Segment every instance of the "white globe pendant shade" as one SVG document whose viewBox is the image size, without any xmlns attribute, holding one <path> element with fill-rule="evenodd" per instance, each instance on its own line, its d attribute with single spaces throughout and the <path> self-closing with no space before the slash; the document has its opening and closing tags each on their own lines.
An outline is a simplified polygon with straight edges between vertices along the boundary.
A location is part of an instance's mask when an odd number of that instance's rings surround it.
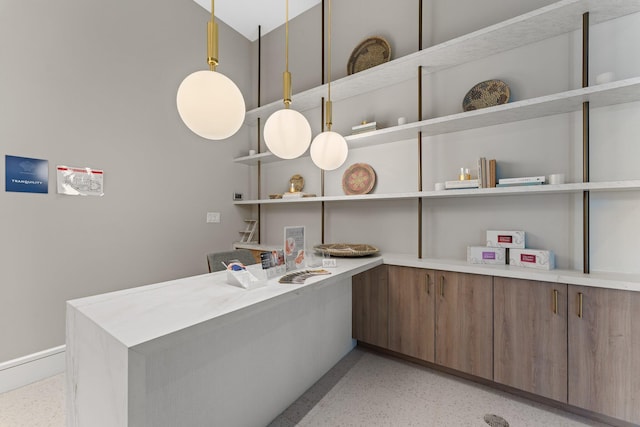
<svg viewBox="0 0 640 427">
<path fill-rule="evenodd" d="M 316 166 L 324 170 L 334 170 L 341 166 L 346 160 L 348 153 L 348 146 L 346 140 L 338 133 L 331 131 L 325 131 L 316 136 L 311 144 L 310 153 L 312 160 Z"/>
<path fill-rule="evenodd" d="M 269 150 L 275 155 L 283 159 L 291 159 L 296 158 L 305 153 L 310 144 L 312 135 L 310 126 L 307 120 L 302 114 L 297 111 L 289 109 L 282 109 L 272 114 L 265 123 L 264 130 L 264 136 L 265 142 Z"/>
<path fill-rule="evenodd" d="M 204 138 L 212 140 L 220 140 L 228 138 L 237 132 L 243 123 L 245 115 L 245 104 L 242 94 L 239 89 L 231 79 L 215 71 L 205 70 L 195 72 L 186 77 L 180 85 L 177 94 L 177 106 L 180 117 L 188 128 L 196 134 Z"/>
</svg>

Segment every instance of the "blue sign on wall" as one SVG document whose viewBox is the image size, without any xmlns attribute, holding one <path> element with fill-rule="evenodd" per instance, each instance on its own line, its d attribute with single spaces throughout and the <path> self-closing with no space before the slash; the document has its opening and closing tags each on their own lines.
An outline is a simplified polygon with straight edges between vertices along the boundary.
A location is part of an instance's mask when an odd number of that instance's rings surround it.
<svg viewBox="0 0 640 427">
<path fill-rule="evenodd" d="M 5 168 L 6 174 L 5 189 L 8 192 L 48 193 L 48 161 L 39 159 L 11 156 L 5 155 Z"/>
</svg>

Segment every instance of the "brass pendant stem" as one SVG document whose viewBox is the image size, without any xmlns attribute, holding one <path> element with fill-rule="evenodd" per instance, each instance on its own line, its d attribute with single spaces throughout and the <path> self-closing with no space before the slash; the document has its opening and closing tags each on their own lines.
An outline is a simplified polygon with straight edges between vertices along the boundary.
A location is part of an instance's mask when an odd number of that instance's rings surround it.
<svg viewBox="0 0 640 427">
<path fill-rule="evenodd" d="M 218 64 L 218 26 L 216 22 L 210 21 L 208 24 L 208 35 L 207 46 L 208 56 L 207 61 L 209 65 L 211 71 L 215 71 Z"/>
<path fill-rule="evenodd" d="M 215 71 L 218 64 L 218 26 L 215 21 L 214 6 L 214 0 L 212 0 L 211 5 L 211 19 L 208 23 L 207 30 L 207 62 L 209 65 L 211 71 Z"/>
<path fill-rule="evenodd" d="M 291 73 L 287 71 L 286 70 L 283 74 L 283 101 L 285 105 L 285 108 L 289 108 L 290 105 L 292 101 L 291 100 L 292 96 L 291 79 Z"/>
<path fill-rule="evenodd" d="M 327 100 L 325 106 L 326 104 L 326 125 L 327 131 L 331 131 L 332 125 L 332 101 L 328 100 Z"/>
</svg>

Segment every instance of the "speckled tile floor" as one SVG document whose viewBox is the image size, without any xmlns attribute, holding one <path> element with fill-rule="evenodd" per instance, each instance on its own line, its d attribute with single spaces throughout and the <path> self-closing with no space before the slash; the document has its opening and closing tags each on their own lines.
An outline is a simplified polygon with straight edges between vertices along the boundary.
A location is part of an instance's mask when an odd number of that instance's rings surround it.
<svg viewBox="0 0 640 427">
<path fill-rule="evenodd" d="M 357 348 L 350 353 L 319 381 L 271 423 L 269 427 L 315 426 L 469 426 L 478 427 L 487 426 L 483 419 L 486 414 L 496 414 L 504 418 L 513 427 L 555 426 L 570 427 L 604 425 L 501 392 L 422 367 Z M 64 373 L 0 395 L 0 427 L 61 427 L 65 426 L 64 403 Z"/>
<path fill-rule="evenodd" d="M 65 377 L 63 373 L 8 392 L 0 394 L 0 427 L 65 427 L 65 408 L 64 385 Z"/>
</svg>

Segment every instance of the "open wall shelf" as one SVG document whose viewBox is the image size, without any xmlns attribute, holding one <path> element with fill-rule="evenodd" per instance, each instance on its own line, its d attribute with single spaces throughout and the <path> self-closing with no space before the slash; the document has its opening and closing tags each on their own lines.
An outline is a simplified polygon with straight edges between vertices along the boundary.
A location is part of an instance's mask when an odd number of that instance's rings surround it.
<svg viewBox="0 0 640 427">
<path fill-rule="evenodd" d="M 640 101 L 640 76 L 629 79 L 543 96 L 482 109 L 439 117 L 345 137 L 351 149 L 383 144 L 415 138 L 418 132 L 422 132 L 424 136 L 431 136 L 538 118 L 553 115 L 580 111 L 584 102 L 590 102 L 591 108 L 595 108 L 631 102 Z M 265 163 L 278 162 L 283 160 L 268 152 L 233 159 L 235 162 L 254 166 L 259 161 Z"/>
<path fill-rule="evenodd" d="M 415 78 L 419 66 L 423 66 L 423 73 L 432 73 L 543 40 L 581 29 L 582 21 L 581 17 L 584 12 L 589 12 L 591 25 L 617 18 L 640 11 L 640 3 L 636 0 L 563 0 L 550 5 L 485 28 L 405 56 L 332 82 L 332 98 L 335 102 L 393 85 Z M 321 99 L 327 92 L 326 84 L 293 95 L 292 109 L 303 111 L 322 107 Z M 247 111 L 245 118 L 245 124 L 254 124 L 259 117 L 265 118 L 282 108 L 282 101 L 278 100 L 264 106 Z"/>
<path fill-rule="evenodd" d="M 579 193 L 584 191 L 601 192 L 626 191 L 640 191 L 640 180 L 577 183 L 550 185 L 472 189 L 464 189 L 399 193 L 356 195 L 313 197 L 306 197 L 294 199 L 270 199 L 239 201 L 233 204 L 238 205 L 275 204 L 292 203 L 335 202 L 383 200 L 394 200 L 426 198 L 430 199 L 443 198 L 476 197 L 511 196 L 570 193 Z"/>
</svg>

